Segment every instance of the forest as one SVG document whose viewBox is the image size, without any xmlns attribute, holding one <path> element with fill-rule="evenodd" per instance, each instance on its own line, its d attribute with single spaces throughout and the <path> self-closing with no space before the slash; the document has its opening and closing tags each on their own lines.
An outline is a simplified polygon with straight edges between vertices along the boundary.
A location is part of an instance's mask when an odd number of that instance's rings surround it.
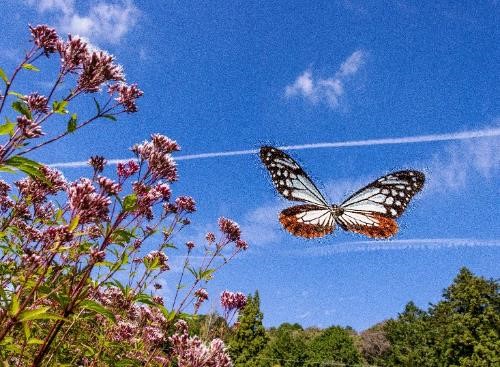
<svg viewBox="0 0 500 367">
<path fill-rule="evenodd" d="M 402 312 L 393 318 L 381 322 L 359 333 L 349 327 L 333 326 L 323 329 L 312 327 L 303 328 L 300 324 L 283 323 L 279 326 L 266 329 L 262 323 L 264 316 L 259 307 L 260 302 L 258 292 L 248 297 L 248 303 L 241 312 L 235 325 L 228 329 L 222 318 L 203 316 L 192 321 L 193 329 L 204 335 L 214 336 L 220 333 L 225 336 L 235 366 L 440 366 L 497 366 L 500 362 L 500 306 L 499 281 L 476 276 L 466 268 L 462 268 L 450 286 L 444 290 L 440 301 L 424 310 L 409 301 Z"/>
</svg>

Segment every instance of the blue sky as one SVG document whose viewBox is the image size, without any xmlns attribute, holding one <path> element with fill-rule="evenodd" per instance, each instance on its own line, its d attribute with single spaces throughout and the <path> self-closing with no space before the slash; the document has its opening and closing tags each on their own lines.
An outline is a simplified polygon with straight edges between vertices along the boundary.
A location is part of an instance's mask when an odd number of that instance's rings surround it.
<svg viewBox="0 0 500 367">
<path fill-rule="evenodd" d="M 61 32 L 85 35 L 94 45 L 109 50 L 125 68 L 127 80 L 137 82 L 146 94 L 139 102 L 140 112 L 115 122 L 102 121 L 46 149 L 38 158 L 47 163 L 84 161 L 96 153 L 111 159 L 130 158 L 128 148 L 156 131 L 177 140 L 183 148 L 180 155 L 257 149 L 261 144 L 288 145 L 358 141 L 475 131 L 491 136 L 458 140 L 313 149 L 290 151 L 333 202 L 338 202 L 363 185 L 392 170 L 410 168 L 425 170 L 429 181 L 399 221 L 401 229 L 393 241 L 373 241 L 337 230 L 333 236 L 309 241 L 294 238 L 280 229 L 276 215 L 289 204 L 277 197 L 256 154 L 250 154 L 178 161 L 181 180 L 175 187 L 176 194 L 192 194 L 199 206 L 191 228 L 178 239 L 200 241 L 206 229 L 215 228 L 218 216 L 228 216 L 240 223 L 251 249 L 219 273 L 210 287 L 212 303 L 224 288 L 249 292 L 259 289 L 266 326 L 295 321 L 305 326 L 350 325 L 359 330 L 399 313 L 410 299 L 423 308 L 437 299 L 463 265 L 486 277 L 499 278 L 500 234 L 498 199 L 500 191 L 500 143 L 499 6 L 496 1 L 427 3 L 407 1 L 280 1 L 272 2 L 236 1 L 223 5 L 197 1 L 167 2 L 112 1 L 78 2 L 67 0 L 18 1 L 2 0 L 3 22 L 1 66 L 8 72 L 23 52 L 17 46 L 28 39 L 27 24 L 48 23 Z M 87 169 L 63 168 L 68 179 L 88 174 Z M 43 94 L 44 80 L 33 80 Z"/>
</svg>

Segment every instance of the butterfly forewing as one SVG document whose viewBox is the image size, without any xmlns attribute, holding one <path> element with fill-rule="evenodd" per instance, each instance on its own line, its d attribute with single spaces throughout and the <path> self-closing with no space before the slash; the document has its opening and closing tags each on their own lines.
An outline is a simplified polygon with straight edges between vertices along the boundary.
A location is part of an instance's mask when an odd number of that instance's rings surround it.
<svg viewBox="0 0 500 367">
<path fill-rule="evenodd" d="M 323 207 L 329 207 L 328 203 L 300 166 L 287 154 L 273 147 L 265 146 L 260 148 L 260 157 L 263 163 L 270 173 L 274 185 L 279 193 L 289 200 L 305 202 L 317 205 Z"/>
<path fill-rule="evenodd" d="M 391 173 L 376 180 L 352 195 L 340 205 L 345 211 L 361 213 L 378 213 L 384 217 L 393 218 L 399 217 L 403 212 L 414 195 L 422 189 L 425 179 L 424 174 L 418 171 L 408 170 Z"/>
<path fill-rule="evenodd" d="M 330 209 L 311 204 L 293 206 L 282 211 L 280 215 L 280 221 L 284 228 L 296 236 L 307 238 L 321 237 L 332 232 L 334 230 L 335 220 Z"/>
</svg>

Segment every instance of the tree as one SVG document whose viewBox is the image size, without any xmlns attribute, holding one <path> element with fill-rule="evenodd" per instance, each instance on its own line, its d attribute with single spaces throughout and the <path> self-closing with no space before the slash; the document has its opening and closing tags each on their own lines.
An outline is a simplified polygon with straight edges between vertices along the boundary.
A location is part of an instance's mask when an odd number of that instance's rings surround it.
<svg viewBox="0 0 500 367">
<path fill-rule="evenodd" d="M 384 330 L 386 322 L 382 322 L 377 324 L 362 332 L 359 336 L 359 346 L 364 359 L 370 364 L 377 364 L 377 360 L 379 360 L 389 351 L 390 347 L 390 343 Z"/>
<path fill-rule="evenodd" d="M 285 323 L 270 332 L 270 339 L 267 345 L 261 353 L 258 358 L 261 366 L 278 366 L 288 367 L 303 366 L 308 357 L 306 344 L 304 341 L 304 332 L 302 328 L 299 324 L 293 324 Z"/>
<path fill-rule="evenodd" d="M 312 366 L 318 363 L 325 362 L 334 363 L 357 364 L 361 362 L 361 356 L 354 344 L 354 341 L 349 331 L 339 326 L 334 326 L 326 329 L 309 343 L 309 356 L 307 364 Z"/>
<path fill-rule="evenodd" d="M 446 289 L 443 294 L 444 300 L 431 307 L 430 313 L 433 326 L 436 330 L 436 341 L 437 353 L 443 364 L 451 366 L 500 366 L 500 303 L 499 284 L 495 281 L 476 276 L 465 267 L 461 270 L 451 286 Z"/>
<path fill-rule="evenodd" d="M 391 345 L 389 352 L 383 356 L 383 362 L 378 363 L 387 366 L 446 366 L 479 367 L 496 366 L 500 365 L 500 306 L 499 285 L 497 281 L 489 280 L 476 276 L 467 269 L 463 267 L 453 282 L 443 293 L 443 300 L 431 306 L 427 312 L 420 310 L 411 301 L 406 307 L 405 311 L 394 320 L 389 320 L 384 327 L 384 332 Z"/>
<path fill-rule="evenodd" d="M 262 323 L 263 318 L 263 314 L 260 310 L 260 298 L 257 290 L 254 296 L 250 295 L 248 297 L 246 306 L 239 313 L 236 329 L 229 338 L 229 350 L 235 366 L 256 366 L 258 361 L 256 357 L 266 346 L 268 339 L 265 329 Z"/>
<path fill-rule="evenodd" d="M 388 366 L 436 366 L 436 360 L 434 356 L 432 330 L 430 330 L 429 325 L 428 314 L 424 311 L 418 308 L 413 302 L 409 302 L 406 306 L 404 312 L 399 314 L 397 319 L 388 321 L 383 328 L 386 337 L 390 344 L 389 351 L 383 357 L 383 365 Z M 381 359 L 375 359 L 377 362 Z"/>
</svg>

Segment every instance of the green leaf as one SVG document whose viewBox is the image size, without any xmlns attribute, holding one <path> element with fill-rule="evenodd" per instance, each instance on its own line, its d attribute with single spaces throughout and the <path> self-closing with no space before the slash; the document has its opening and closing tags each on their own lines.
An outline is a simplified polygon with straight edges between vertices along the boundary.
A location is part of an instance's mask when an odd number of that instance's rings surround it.
<svg viewBox="0 0 500 367">
<path fill-rule="evenodd" d="M 156 306 L 157 304 L 157 303 L 153 301 L 151 296 L 150 296 L 146 294 L 143 293 L 139 294 L 133 299 L 137 302 L 149 305 Z"/>
<path fill-rule="evenodd" d="M 114 313 L 109 310 L 104 307 L 104 306 L 97 302 L 92 300 L 85 300 L 80 303 L 81 307 L 85 309 L 93 311 L 105 317 L 111 321 L 115 323 L 116 323 L 116 319 Z"/>
<path fill-rule="evenodd" d="M 18 296 L 15 294 L 13 294 L 12 299 L 10 311 L 10 313 L 13 317 L 15 315 L 19 312 L 20 306 Z"/>
<path fill-rule="evenodd" d="M 76 216 L 72 218 L 68 227 L 69 232 L 73 232 L 76 227 L 77 227 L 79 223 L 79 219 L 80 219 L 78 215 L 76 215 Z"/>
<path fill-rule="evenodd" d="M 5 161 L 5 165 L 16 168 L 32 177 L 34 177 L 46 181 L 46 178 L 40 170 L 41 164 L 37 162 L 21 156 L 13 156 Z"/>
<path fill-rule="evenodd" d="M 16 124 L 13 123 L 9 121 L 8 121 L 4 124 L 0 125 L 0 135 L 12 135 L 14 131 Z"/>
<path fill-rule="evenodd" d="M 123 210 L 128 212 L 134 210 L 135 207 L 137 202 L 137 195 L 135 194 L 130 194 L 125 197 L 123 201 Z"/>
<path fill-rule="evenodd" d="M 54 113 L 62 114 L 66 114 L 69 112 L 66 110 L 67 104 L 68 106 L 68 101 L 63 100 L 61 101 L 54 101 L 52 104 L 52 109 Z"/>
<path fill-rule="evenodd" d="M 28 107 L 28 105 L 23 101 L 19 100 L 12 102 L 12 108 L 16 111 L 22 114 L 26 117 L 31 120 L 32 118 L 31 112 Z"/>
<path fill-rule="evenodd" d="M 93 99 L 96 106 L 97 112 L 97 114 L 101 114 L 101 108 L 98 102 L 95 97 Z"/>
<path fill-rule="evenodd" d="M 9 82 L 9 81 L 7 76 L 2 68 L 0 68 L 0 77 L 7 85 Z"/>
<path fill-rule="evenodd" d="M 37 72 L 41 70 L 39 69 L 35 66 L 31 64 L 27 63 L 26 63 L 22 65 L 22 68 L 27 69 L 25 70 L 35 71 Z"/>
<path fill-rule="evenodd" d="M 118 228 L 113 233 L 112 242 L 121 244 L 130 242 L 131 239 L 136 237 L 132 232 L 124 229 Z"/>
<path fill-rule="evenodd" d="M 19 321 L 22 322 L 30 321 L 35 320 L 49 319 L 54 320 L 61 320 L 64 318 L 56 314 L 49 312 L 48 311 L 50 307 L 41 307 L 41 308 L 33 310 L 26 310 L 20 313 L 19 317 Z"/>
<path fill-rule="evenodd" d="M 105 118 L 113 121 L 117 121 L 117 118 L 113 115 L 109 114 L 105 114 L 100 117 Z"/>
<path fill-rule="evenodd" d="M 77 127 L 77 114 L 75 113 L 74 112 L 71 116 L 71 117 L 68 122 L 67 128 L 67 132 L 71 133 L 75 131 Z"/>
<path fill-rule="evenodd" d="M 199 279 L 208 281 L 212 279 L 213 278 L 213 274 L 215 271 L 215 269 L 208 269 L 204 271 L 200 271 L 199 275 Z"/>
<path fill-rule="evenodd" d="M 40 345 L 44 344 L 44 341 L 40 339 L 34 338 L 32 338 L 28 340 L 27 344 L 30 345 Z"/>
</svg>

